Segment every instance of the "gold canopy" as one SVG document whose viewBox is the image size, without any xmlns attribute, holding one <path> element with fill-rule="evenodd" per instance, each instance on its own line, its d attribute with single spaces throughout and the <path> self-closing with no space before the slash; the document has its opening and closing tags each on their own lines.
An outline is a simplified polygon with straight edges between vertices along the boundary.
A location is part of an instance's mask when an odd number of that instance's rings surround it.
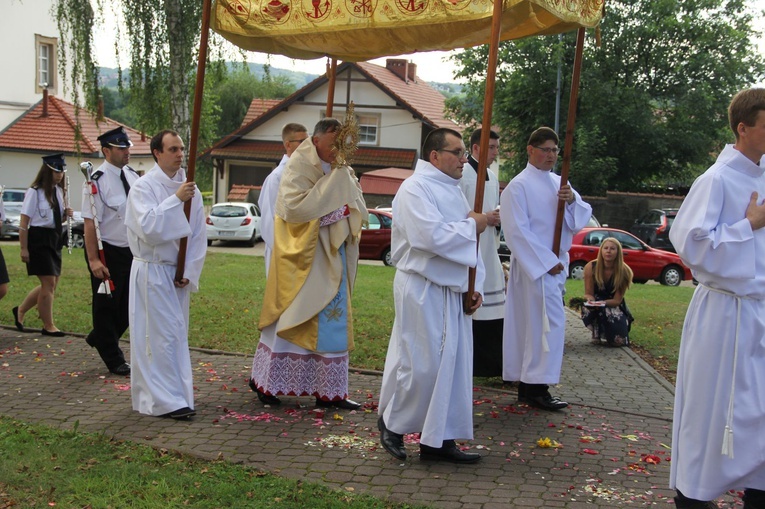
<svg viewBox="0 0 765 509">
<path fill-rule="evenodd" d="M 212 14 L 212 28 L 234 44 L 246 50 L 283 55 L 298 59 L 313 59 L 326 56 L 345 61 L 365 61 L 385 56 L 468 47 L 489 43 L 493 5 L 493 0 L 216 0 Z M 581 27 L 595 27 L 600 21 L 605 0 L 503 0 L 501 40 L 566 32 Z"/>
</svg>

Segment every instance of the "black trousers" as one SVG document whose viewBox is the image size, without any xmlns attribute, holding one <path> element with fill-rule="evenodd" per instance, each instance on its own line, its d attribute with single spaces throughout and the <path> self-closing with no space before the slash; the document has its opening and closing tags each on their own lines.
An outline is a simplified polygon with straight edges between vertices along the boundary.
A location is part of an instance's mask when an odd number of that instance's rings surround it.
<svg viewBox="0 0 765 509">
<path fill-rule="evenodd" d="M 473 340 L 473 376 L 484 377 L 489 377 L 502 376 L 503 368 L 503 319 L 498 319 L 494 320 L 472 320 Z"/>
<path fill-rule="evenodd" d="M 113 370 L 126 362 L 124 354 L 119 346 L 119 340 L 129 326 L 129 316 L 128 312 L 129 298 L 129 283 L 131 267 L 133 257 L 129 247 L 116 247 L 103 241 L 103 246 L 106 264 L 115 287 L 110 297 L 106 294 L 99 294 L 98 289 L 103 281 L 95 277 L 90 272 L 92 292 L 92 317 L 93 329 L 85 339 L 90 346 L 95 347 L 108 369 Z M 86 251 L 86 262 L 88 256 Z"/>
</svg>

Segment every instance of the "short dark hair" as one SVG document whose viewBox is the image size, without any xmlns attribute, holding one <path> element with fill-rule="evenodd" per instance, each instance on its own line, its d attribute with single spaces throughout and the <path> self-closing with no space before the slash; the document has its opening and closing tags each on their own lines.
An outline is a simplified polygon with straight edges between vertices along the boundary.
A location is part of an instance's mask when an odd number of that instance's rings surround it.
<svg viewBox="0 0 765 509">
<path fill-rule="evenodd" d="M 759 111 L 765 110 L 765 88 L 750 88 L 739 92 L 735 95 L 730 104 L 728 110 L 728 114 L 730 126 L 737 140 L 740 137 L 736 129 L 741 122 L 750 127 L 754 125 Z"/>
<path fill-rule="evenodd" d="M 472 134 L 470 138 L 470 144 L 469 149 L 472 149 L 472 146 L 476 144 L 480 144 L 480 140 L 482 132 L 482 128 L 477 128 Z M 490 139 L 494 139 L 498 140 L 500 138 L 497 132 L 490 130 L 490 136 L 489 134 Z"/>
<path fill-rule="evenodd" d="M 171 134 L 175 136 L 180 137 L 180 135 L 174 130 L 167 129 L 161 131 L 153 136 L 150 141 L 150 148 L 152 156 L 157 163 L 157 159 L 153 152 L 156 150 L 162 153 L 164 149 L 163 144 L 163 139 L 166 134 Z"/>
<path fill-rule="evenodd" d="M 556 132 L 552 129 L 548 127 L 543 126 L 535 130 L 530 136 L 528 141 L 528 145 L 535 146 L 540 145 L 549 140 L 553 140 L 557 146 L 559 143 L 559 138 Z"/>
<path fill-rule="evenodd" d="M 437 151 L 442 149 L 447 145 L 446 140 L 447 135 L 452 135 L 461 140 L 461 134 L 455 130 L 447 128 L 437 128 L 428 134 L 424 142 L 421 156 L 423 160 L 430 161 L 429 156 L 432 151 Z"/>
<path fill-rule="evenodd" d="M 315 125 L 313 135 L 311 136 L 315 136 L 327 133 L 331 133 L 341 128 L 342 125 L 340 121 L 334 118 L 328 117 L 321 120 Z"/>
</svg>

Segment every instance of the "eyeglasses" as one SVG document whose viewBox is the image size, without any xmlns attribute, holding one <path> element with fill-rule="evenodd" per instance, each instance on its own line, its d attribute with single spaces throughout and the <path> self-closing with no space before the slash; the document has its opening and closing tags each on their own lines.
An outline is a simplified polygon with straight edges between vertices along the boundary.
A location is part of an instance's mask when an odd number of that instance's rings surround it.
<svg viewBox="0 0 765 509">
<path fill-rule="evenodd" d="M 447 149 L 441 149 L 436 151 L 441 152 L 447 152 L 452 154 L 456 157 L 460 158 L 465 157 L 467 157 L 467 152 L 461 149 L 455 149 L 451 150 Z"/>
<path fill-rule="evenodd" d="M 300 139 L 292 140 L 288 140 L 287 143 L 297 143 L 299 144 L 306 140 L 307 138 L 308 137 Z"/>
<path fill-rule="evenodd" d="M 557 155 L 560 153 L 560 148 L 556 147 L 552 148 L 534 146 L 534 149 L 535 148 L 542 151 L 546 154 L 550 154 Z"/>
</svg>

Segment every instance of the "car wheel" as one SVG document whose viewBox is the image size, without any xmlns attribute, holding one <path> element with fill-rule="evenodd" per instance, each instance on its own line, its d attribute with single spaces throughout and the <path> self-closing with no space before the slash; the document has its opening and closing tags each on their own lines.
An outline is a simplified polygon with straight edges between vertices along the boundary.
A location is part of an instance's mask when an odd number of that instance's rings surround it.
<svg viewBox="0 0 765 509">
<path fill-rule="evenodd" d="M 257 230 L 255 229 L 253 229 L 252 235 L 248 242 L 247 242 L 250 247 L 254 247 L 256 245 L 257 241 Z"/>
<path fill-rule="evenodd" d="M 584 270 L 586 263 L 582 261 L 577 261 L 570 264 L 569 269 L 569 278 L 577 280 L 582 280 L 584 277 Z"/>
<path fill-rule="evenodd" d="M 682 281 L 684 277 L 684 272 L 679 266 L 675 265 L 670 265 L 665 267 L 660 276 L 659 282 L 663 285 L 670 286 L 679 286 Z"/>
<path fill-rule="evenodd" d="M 207 246 L 211 246 L 213 242 L 213 240 L 208 239 L 207 242 Z"/>
<path fill-rule="evenodd" d="M 382 256 L 381 258 L 385 266 L 393 266 L 393 264 L 391 258 L 391 251 L 389 248 L 384 251 Z"/>
<path fill-rule="evenodd" d="M 85 244 L 84 237 L 83 235 L 79 233 L 73 232 L 72 235 L 72 241 L 73 247 L 78 248 L 83 248 Z"/>
</svg>

